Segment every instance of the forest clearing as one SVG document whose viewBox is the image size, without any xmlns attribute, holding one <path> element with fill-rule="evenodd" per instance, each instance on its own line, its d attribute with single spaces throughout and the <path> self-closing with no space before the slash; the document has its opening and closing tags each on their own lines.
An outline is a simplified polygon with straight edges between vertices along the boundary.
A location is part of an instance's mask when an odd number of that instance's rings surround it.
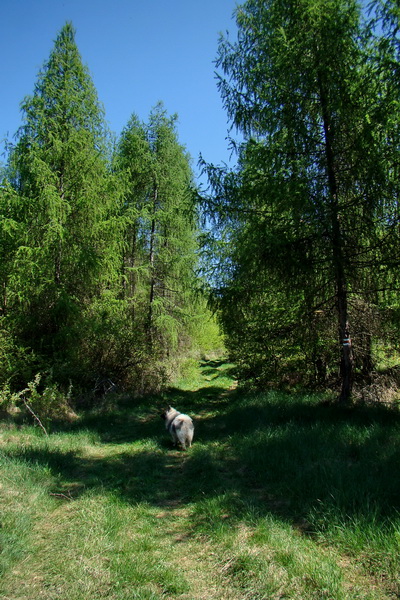
<svg viewBox="0 0 400 600">
<path fill-rule="evenodd" d="M 398 488 L 400 440 L 400 418 L 397 410 L 380 407 L 366 407 L 352 411 L 322 402 L 321 397 L 279 392 L 248 394 L 235 387 L 230 364 L 218 360 L 202 362 L 199 370 L 193 364 L 189 375 L 163 394 L 132 405 L 130 398 L 110 398 L 93 412 L 82 414 L 74 423 L 59 425 L 46 437 L 40 428 L 3 422 L 0 426 L 0 495 L 2 507 L 0 570 L 0 595 L 4 600 L 69 599 L 211 600 L 278 599 L 378 600 L 399 598 L 400 524 Z M 186 452 L 174 449 L 160 417 L 160 408 L 170 403 L 191 414 L 196 425 L 193 447 Z"/>
</svg>

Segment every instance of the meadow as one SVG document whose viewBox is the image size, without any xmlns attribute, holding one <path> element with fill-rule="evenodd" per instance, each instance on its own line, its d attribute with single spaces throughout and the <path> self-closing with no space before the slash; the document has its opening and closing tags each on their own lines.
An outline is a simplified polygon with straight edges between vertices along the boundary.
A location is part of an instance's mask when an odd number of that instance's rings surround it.
<svg viewBox="0 0 400 600">
<path fill-rule="evenodd" d="M 394 407 L 372 405 L 340 410 L 320 395 L 274 391 L 251 394 L 236 387 L 230 364 L 216 360 L 190 364 L 185 377 L 161 395 L 139 399 L 110 395 L 94 410 L 82 412 L 74 422 L 53 424 L 46 437 L 40 427 L 8 421 L 0 422 L 0 597 L 6 600 L 103 600 L 276 600 L 281 599 L 314 600 L 392 599 L 400 597 L 400 477 L 400 414 Z M 174 449 L 160 418 L 161 407 L 170 404 L 192 416 L 196 424 L 193 448 L 186 452 Z"/>
</svg>

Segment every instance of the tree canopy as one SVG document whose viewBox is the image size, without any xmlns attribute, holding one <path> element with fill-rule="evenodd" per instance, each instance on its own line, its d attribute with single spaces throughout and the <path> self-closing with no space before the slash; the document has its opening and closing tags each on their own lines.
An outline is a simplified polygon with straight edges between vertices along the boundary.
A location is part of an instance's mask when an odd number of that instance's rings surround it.
<svg viewBox="0 0 400 600">
<path fill-rule="evenodd" d="M 379 4 L 388 33 L 383 37 L 354 0 L 307 0 L 301 1 L 249 0 L 237 9 L 238 39 L 234 42 L 221 38 L 216 64 L 219 69 L 219 86 L 228 117 L 246 140 L 240 145 L 238 170 L 232 174 L 208 164 L 207 168 L 213 189 L 212 212 L 217 209 L 224 233 L 217 236 L 228 240 L 221 265 L 222 283 L 216 294 L 231 350 L 246 374 L 260 380 L 294 370 L 325 380 L 331 372 L 340 376 L 340 401 L 350 402 L 355 371 L 373 371 L 372 338 L 377 334 L 379 318 L 387 307 L 387 292 L 396 295 L 396 270 L 389 256 L 398 245 L 397 181 L 393 177 L 397 156 L 398 91 L 392 86 L 397 47 L 393 42 L 392 3 Z M 373 341 L 383 340 L 382 329 Z"/>
<path fill-rule="evenodd" d="M 25 98 L 22 104 L 24 121 L 10 154 L 0 195 L 1 299 L 0 321 L 9 359 L 0 376 L 24 383 L 38 371 L 43 371 L 65 386 L 71 380 L 75 385 L 94 390 L 105 380 L 137 390 L 154 388 L 165 380 L 169 362 L 173 364 L 193 342 L 190 332 L 198 311 L 205 311 L 193 294 L 197 257 L 197 218 L 190 158 L 178 141 L 174 117 L 169 117 L 160 104 L 152 111 L 147 125 L 132 117 L 114 150 L 104 118 L 104 113 L 88 70 L 83 64 L 76 44 L 74 27 L 68 22 L 58 35 L 49 58 L 39 73 L 33 94 Z"/>
</svg>

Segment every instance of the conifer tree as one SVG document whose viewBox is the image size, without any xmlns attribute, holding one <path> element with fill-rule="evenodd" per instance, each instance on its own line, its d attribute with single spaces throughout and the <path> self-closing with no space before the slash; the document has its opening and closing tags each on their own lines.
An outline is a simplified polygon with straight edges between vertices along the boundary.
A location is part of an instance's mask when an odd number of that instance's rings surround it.
<svg viewBox="0 0 400 600">
<path fill-rule="evenodd" d="M 249 0 L 237 10 L 238 40 L 234 44 L 222 38 L 217 63 L 222 70 L 219 85 L 229 117 L 247 139 L 241 148 L 239 172 L 227 175 L 215 169 L 209 169 L 216 192 L 219 215 L 229 227 L 229 238 L 234 245 L 226 260 L 226 280 L 221 295 L 228 326 L 242 336 L 246 363 L 257 370 L 274 355 L 277 363 L 286 363 L 289 349 L 298 356 L 309 353 L 307 338 L 313 339 L 316 363 L 324 356 L 338 356 L 341 384 L 340 401 L 347 403 L 351 396 L 354 366 L 353 338 L 359 342 L 361 334 L 354 325 L 357 304 L 376 301 L 381 269 L 389 266 L 384 253 L 392 219 L 384 219 L 394 202 L 386 195 L 390 188 L 383 177 L 383 157 L 388 157 L 390 137 L 383 114 L 389 105 L 384 98 L 385 85 L 375 69 L 369 38 L 364 29 L 358 4 L 352 0 L 306 0 L 302 2 L 271 0 Z M 329 324 L 321 337 L 316 319 L 321 312 Z M 335 339 L 335 350 L 324 346 L 329 335 Z M 392 102 L 393 119 L 398 122 L 398 107 Z M 239 290 L 246 290 L 241 302 Z"/>
<path fill-rule="evenodd" d="M 51 355 L 64 351 L 79 329 L 79 319 L 94 297 L 113 284 L 118 253 L 115 218 L 117 195 L 113 189 L 108 166 L 107 134 L 103 112 L 87 68 L 83 65 L 75 41 L 75 32 L 71 23 L 67 23 L 59 33 L 50 56 L 38 76 L 33 95 L 26 97 L 22 104 L 24 122 L 18 133 L 18 140 L 11 153 L 9 165 L 10 178 L 14 193 L 8 207 L 9 217 L 16 223 L 13 255 L 9 257 L 8 274 L 6 281 L 9 314 L 23 339 L 42 353 Z"/>
<path fill-rule="evenodd" d="M 194 304 L 192 290 L 195 280 L 197 233 L 197 222 L 191 170 L 188 157 L 183 147 L 179 144 L 175 127 L 176 117 L 169 118 L 160 103 L 151 113 L 147 124 L 140 123 L 134 115 L 122 134 L 119 146 L 118 164 L 120 172 L 124 173 L 125 191 L 124 209 L 126 244 L 124 263 L 124 280 L 134 308 L 136 322 L 140 321 L 148 349 L 162 355 L 175 348 L 185 331 L 185 321 L 190 319 Z"/>
</svg>

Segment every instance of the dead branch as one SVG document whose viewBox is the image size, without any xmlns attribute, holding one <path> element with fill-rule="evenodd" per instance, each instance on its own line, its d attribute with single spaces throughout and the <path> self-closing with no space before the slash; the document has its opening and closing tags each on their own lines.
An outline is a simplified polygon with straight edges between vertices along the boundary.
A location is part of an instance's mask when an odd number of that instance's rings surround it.
<svg viewBox="0 0 400 600">
<path fill-rule="evenodd" d="M 48 433 L 39 418 L 28 404 L 26 401 L 26 400 L 23 396 L 22 398 L 23 402 L 28 411 L 29 411 L 41 428 L 44 432 L 47 437 L 48 437 Z"/>
<path fill-rule="evenodd" d="M 59 498 L 63 498 L 69 500 L 73 500 L 72 496 L 71 496 L 69 492 L 69 495 L 68 495 L 61 493 L 50 493 L 50 497 L 51 496 Z"/>
</svg>

